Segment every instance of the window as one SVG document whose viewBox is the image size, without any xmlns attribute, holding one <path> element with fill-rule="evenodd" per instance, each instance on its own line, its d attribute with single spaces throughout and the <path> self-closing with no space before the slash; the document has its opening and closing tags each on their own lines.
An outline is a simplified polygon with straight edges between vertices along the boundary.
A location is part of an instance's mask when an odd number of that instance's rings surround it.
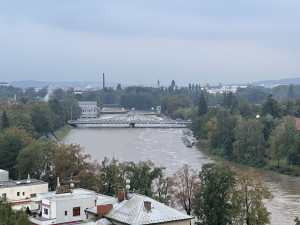
<svg viewBox="0 0 300 225">
<path fill-rule="evenodd" d="M 67 216 L 67 211 L 65 211 L 65 216 Z"/>
<path fill-rule="evenodd" d="M 17 192 L 17 196 L 20 196 L 20 192 Z"/>
<path fill-rule="evenodd" d="M 73 210 L 73 216 L 80 216 L 80 207 L 74 207 Z"/>
<path fill-rule="evenodd" d="M 6 198 L 6 193 L 2 193 L 2 198 Z"/>
<path fill-rule="evenodd" d="M 30 198 L 35 198 L 36 197 L 36 193 L 32 193 L 34 194 L 30 194 Z"/>
<path fill-rule="evenodd" d="M 25 194 L 25 192 L 23 192 L 23 197 Z"/>
<path fill-rule="evenodd" d="M 48 209 L 44 208 L 44 214 L 47 215 L 48 215 Z"/>
</svg>

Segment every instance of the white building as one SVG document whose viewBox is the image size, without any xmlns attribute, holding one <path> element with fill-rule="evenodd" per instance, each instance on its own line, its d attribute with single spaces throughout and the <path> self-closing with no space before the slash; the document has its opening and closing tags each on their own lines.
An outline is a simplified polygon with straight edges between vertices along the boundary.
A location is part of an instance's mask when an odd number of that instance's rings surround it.
<svg viewBox="0 0 300 225">
<path fill-rule="evenodd" d="M 100 116 L 100 109 L 101 108 L 97 107 L 97 101 L 79 101 L 79 105 L 82 109 L 82 113 L 81 118 L 96 118 Z"/>
<path fill-rule="evenodd" d="M 0 86 L 5 86 L 5 87 L 9 86 L 9 84 L 5 82 L 0 82 Z"/>
<path fill-rule="evenodd" d="M 37 203 L 39 206 L 36 214 L 29 217 L 32 225 L 47 225 L 54 224 L 77 223 L 83 222 L 88 218 L 84 211 L 88 208 L 96 207 L 101 204 L 113 203 L 117 200 L 112 197 L 98 194 L 93 191 L 88 190 L 84 189 L 69 189 L 69 186 L 65 186 L 61 186 L 56 188 L 56 192 L 51 192 L 39 194 L 37 196 Z"/>
<path fill-rule="evenodd" d="M 1 180 L 0 183 L 0 197 L 2 198 L 6 198 L 6 200 L 12 203 L 13 203 L 13 209 L 18 210 L 24 208 L 25 210 L 28 206 L 30 210 L 34 210 L 37 209 L 37 204 L 35 203 L 37 194 L 40 193 L 48 192 L 48 183 L 39 180 L 33 179 L 21 180 L 15 181 L 6 179 L 8 180 L 5 181 Z"/>
</svg>

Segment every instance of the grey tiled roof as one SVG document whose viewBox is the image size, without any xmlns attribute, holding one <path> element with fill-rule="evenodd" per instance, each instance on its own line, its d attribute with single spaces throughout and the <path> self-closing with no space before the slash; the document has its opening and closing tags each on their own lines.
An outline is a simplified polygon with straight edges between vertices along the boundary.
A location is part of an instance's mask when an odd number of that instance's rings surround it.
<svg viewBox="0 0 300 225">
<path fill-rule="evenodd" d="M 183 220 L 188 220 L 194 218 L 167 206 L 164 204 L 157 201 L 146 196 L 136 194 L 132 196 L 129 200 L 125 200 L 120 203 L 116 203 L 111 211 L 109 211 L 104 217 L 124 223 L 135 225 L 142 224 L 152 224 L 176 221 Z M 144 206 L 144 201 L 151 201 L 151 211 L 148 212 Z"/>
</svg>

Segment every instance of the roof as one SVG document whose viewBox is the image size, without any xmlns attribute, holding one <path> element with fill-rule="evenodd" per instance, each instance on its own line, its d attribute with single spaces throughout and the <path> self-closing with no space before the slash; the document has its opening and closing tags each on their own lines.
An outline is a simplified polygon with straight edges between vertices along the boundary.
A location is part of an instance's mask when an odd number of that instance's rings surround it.
<svg viewBox="0 0 300 225">
<path fill-rule="evenodd" d="M 69 199 L 83 199 L 88 198 L 92 196 L 96 196 L 97 194 L 93 191 L 88 190 L 79 188 L 72 190 L 72 193 L 66 193 L 56 194 L 56 191 L 48 192 L 43 193 L 39 194 L 41 199 L 64 199 L 62 198 Z"/>
<path fill-rule="evenodd" d="M 170 207 L 153 199 L 146 196 L 137 194 L 133 194 L 128 200 L 124 200 L 120 203 L 116 203 L 112 209 L 105 215 L 105 217 L 113 220 L 128 224 L 138 225 L 139 224 L 154 224 L 158 223 L 171 222 L 183 220 L 189 220 L 193 218 L 192 216 L 189 216 Z M 144 206 L 144 201 L 148 201 L 151 202 L 151 211 L 148 212 Z"/>
<path fill-rule="evenodd" d="M 8 181 L 1 181 L 0 184 L 0 188 L 4 188 L 20 186 L 29 186 L 41 184 L 46 184 L 48 183 L 40 180 L 34 179 L 28 179 L 26 180 L 20 180 L 16 181 L 12 180 Z"/>
<path fill-rule="evenodd" d="M 113 223 L 107 219 L 106 218 L 103 218 L 99 219 L 99 220 L 95 222 L 85 223 L 85 225 L 113 225 Z"/>
<path fill-rule="evenodd" d="M 78 101 L 79 105 L 97 105 L 97 101 Z"/>
</svg>

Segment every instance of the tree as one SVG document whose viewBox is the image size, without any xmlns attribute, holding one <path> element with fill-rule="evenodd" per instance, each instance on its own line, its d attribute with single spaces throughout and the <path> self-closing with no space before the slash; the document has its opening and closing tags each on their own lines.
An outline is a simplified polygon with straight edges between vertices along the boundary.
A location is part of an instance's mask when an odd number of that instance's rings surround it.
<svg viewBox="0 0 300 225">
<path fill-rule="evenodd" d="M 140 190 L 140 193 L 145 195 L 151 197 L 153 196 L 154 192 L 151 187 L 155 179 L 160 177 L 162 175 L 164 167 L 155 167 L 153 162 L 149 160 L 150 161 L 140 162 L 136 164 L 132 162 L 128 162 L 125 166 L 125 177 L 131 180 L 130 184 L 131 188 L 138 190 Z"/>
<path fill-rule="evenodd" d="M 220 147 L 225 149 L 225 154 L 230 158 L 232 158 L 232 154 L 234 138 L 234 129 L 236 125 L 236 121 L 235 117 L 231 115 L 228 109 L 221 109 L 217 114 L 216 116 L 217 122 L 215 130 L 213 131 L 211 136 L 210 143 L 212 148 L 216 148 Z"/>
<path fill-rule="evenodd" d="M 288 152 L 287 159 L 288 163 L 294 165 L 300 165 L 300 133 L 295 134 L 294 143 L 291 147 Z"/>
<path fill-rule="evenodd" d="M 99 183 L 100 181 L 99 189 L 100 193 L 106 194 L 112 196 L 116 195 L 119 189 L 125 188 L 124 165 L 120 163 L 117 159 L 113 158 L 111 160 L 106 157 L 105 157 L 103 161 L 101 163 L 98 169 L 99 173 Z"/>
<path fill-rule="evenodd" d="M 30 111 L 33 126 L 35 127 L 36 132 L 40 134 L 40 135 L 44 135 L 48 133 L 53 131 L 54 115 L 49 106 L 48 103 L 41 100 L 31 100 L 27 103 L 31 110 Z"/>
<path fill-rule="evenodd" d="M 232 210 L 233 206 L 230 198 L 230 194 L 236 183 L 235 172 L 227 166 L 214 164 L 205 164 L 202 166 L 202 170 L 199 174 L 200 182 L 200 187 L 195 196 L 193 200 L 193 210 L 196 217 L 201 221 L 197 224 L 206 225 L 225 225 L 230 224 L 233 218 Z"/>
<path fill-rule="evenodd" d="M 268 209 L 264 206 L 263 200 L 271 200 L 273 197 L 268 187 L 269 186 L 264 185 L 260 179 L 258 173 L 257 175 L 252 167 L 247 173 L 241 173 L 238 177 L 237 181 L 237 185 L 234 191 L 233 190 L 232 202 L 234 205 L 236 210 L 235 212 L 236 214 L 235 221 L 237 224 L 258 225 L 263 225 L 271 223 L 269 217 L 270 213 L 266 210 Z"/>
<path fill-rule="evenodd" d="M 7 129 L 2 133 L 0 133 L 0 161 L 1 169 L 8 170 L 11 177 L 14 179 L 18 178 L 17 168 L 16 170 L 15 166 L 17 162 L 17 157 L 20 151 L 31 143 L 33 140 L 30 136 L 24 129 L 16 127 L 11 127 Z"/>
<path fill-rule="evenodd" d="M 295 126 L 295 118 L 290 116 L 284 118 L 282 127 L 281 125 L 275 128 L 275 129 L 270 137 L 269 141 L 270 147 L 268 151 L 268 155 L 274 160 L 277 160 L 277 165 L 279 168 L 280 164 L 280 160 L 285 157 L 287 156 L 289 149 L 293 146 L 294 142 L 294 138 L 298 131 L 297 130 Z"/>
<path fill-rule="evenodd" d="M 173 199 L 172 197 L 173 202 L 177 205 L 182 206 L 188 215 L 191 215 L 192 209 L 192 200 L 194 197 L 195 193 L 199 187 L 199 178 L 197 174 L 198 172 L 186 164 L 185 163 L 173 176 Z"/>
<path fill-rule="evenodd" d="M 29 225 L 31 224 L 28 218 L 28 215 L 22 210 L 13 210 L 12 207 L 12 203 L 7 202 L 5 199 L 1 198 L 0 199 L 0 225 Z"/>
<path fill-rule="evenodd" d="M 29 145 L 20 151 L 17 158 L 18 163 L 16 167 L 17 167 L 21 178 L 25 179 L 28 173 L 32 178 L 41 179 L 50 182 L 49 177 L 53 173 L 52 169 L 54 166 L 54 160 L 56 152 L 59 147 L 54 141 L 34 141 Z"/>
<path fill-rule="evenodd" d="M 201 92 L 199 102 L 198 115 L 201 116 L 205 115 L 207 112 L 207 106 L 204 94 L 205 93 Z"/>
<path fill-rule="evenodd" d="M 5 109 L 2 113 L 2 130 L 3 130 L 9 127 L 10 125 L 10 123 L 7 115 Z"/>
<path fill-rule="evenodd" d="M 173 180 L 171 177 L 165 177 L 163 173 L 160 176 L 154 180 L 153 185 L 154 194 L 153 198 L 160 202 L 165 203 L 163 204 L 169 205 L 171 201 L 172 197 L 173 190 L 172 189 L 174 185 Z"/>
<path fill-rule="evenodd" d="M 237 101 L 236 96 L 231 92 L 227 92 L 229 93 L 224 93 L 223 96 L 223 100 L 221 105 L 229 109 L 230 109 L 231 114 L 233 111 L 237 106 Z"/>
<path fill-rule="evenodd" d="M 294 88 L 292 84 L 290 84 L 288 91 L 287 97 L 291 99 L 295 98 L 294 97 Z"/>
<path fill-rule="evenodd" d="M 262 132 L 262 127 L 258 120 L 254 119 L 240 119 L 236 126 L 234 130 L 235 136 L 235 141 L 233 144 L 233 154 L 239 162 L 243 162 L 251 165 L 260 166 L 264 164 L 265 147 L 265 143 L 264 136 Z"/>
<path fill-rule="evenodd" d="M 282 112 L 282 110 L 279 105 L 278 101 L 273 98 L 272 94 L 269 94 L 266 100 L 263 102 L 261 110 L 261 114 L 264 116 L 268 114 L 272 115 L 275 118 L 281 118 Z"/>
<path fill-rule="evenodd" d="M 71 144 L 69 145 L 61 145 L 58 149 L 55 155 L 54 164 L 55 174 L 55 178 L 59 176 L 62 182 L 67 182 L 71 180 L 71 179 L 78 180 L 78 176 L 81 171 L 84 170 L 88 169 L 89 163 L 91 156 L 87 154 L 84 154 L 84 152 L 83 148 L 78 145 Z"/>
</svg>

